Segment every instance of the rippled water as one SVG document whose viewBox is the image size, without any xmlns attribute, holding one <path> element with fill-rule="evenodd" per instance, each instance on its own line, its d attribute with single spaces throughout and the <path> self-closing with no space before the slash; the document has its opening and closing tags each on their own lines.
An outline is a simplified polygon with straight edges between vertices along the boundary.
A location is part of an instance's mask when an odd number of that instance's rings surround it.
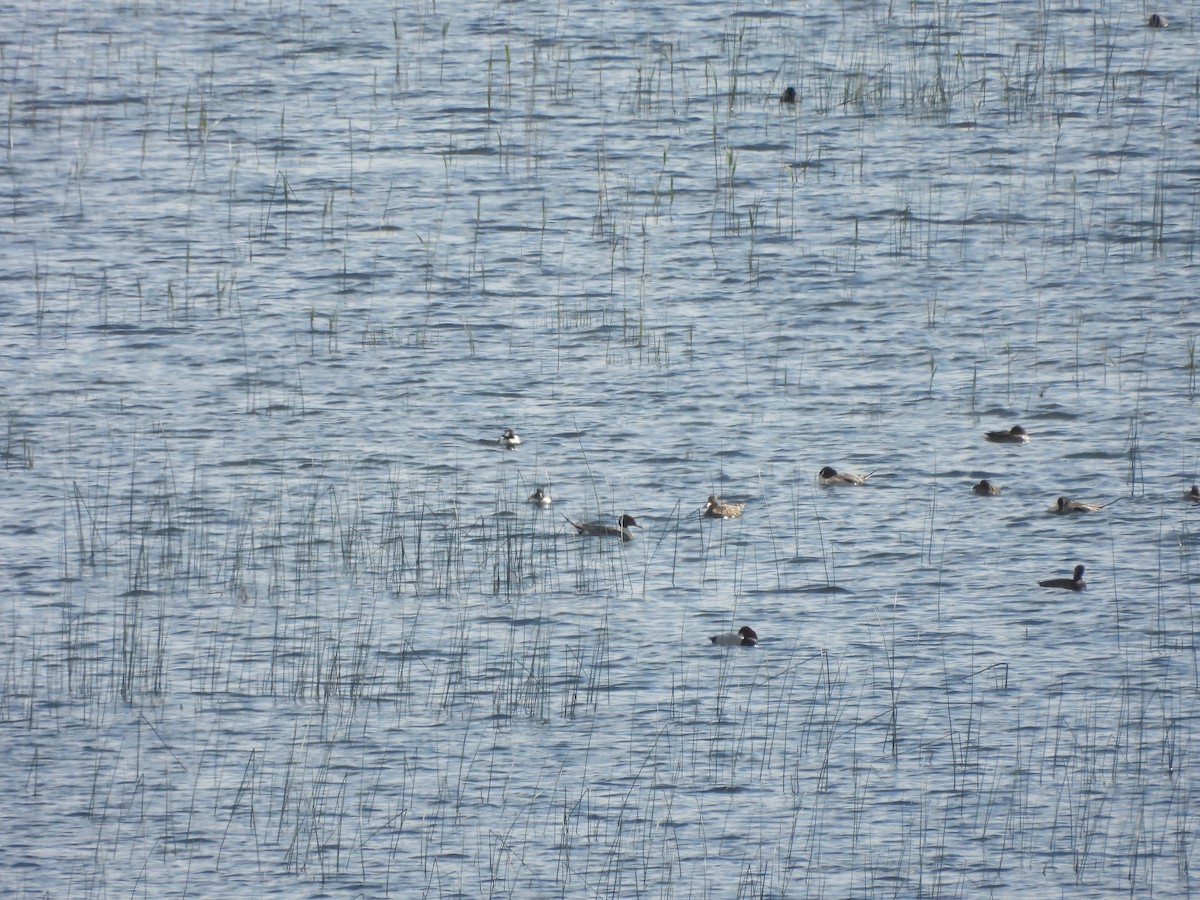
<svg viewBox="0 0 1200 900">
<path fill-rule="evenodd" d="M 1195 426 L 1200 95 L 1193 23 L 1147 30 L 1143 4 L 978 4 L 468 3 L 226 3 L 186 12 L 169 3 L 8 5 L 0 56 L 5 93 L 0 312 L 3 614 L 0 618 L 0 884 L 7 895 L 100 896 L 951 896 L 1189 894 L 1200 811 L 1195 506 L 1182 498 L 1200 468 Z M 611 520 L 624 511 L 645 526 L 630 543 L 576 537 L 562 517 Z M 749 501 L 743 520 L 704 522 L 696 514 L 710 492 Z M 760 632 L 758 650 L 716 650 L 706 636 L 747 623 Z M 862 488 L 821 488 L 813 477 L 825 465 L 877 473 Z M 1085 562 L 1089 589 L 1077 595 L 1036 586 Z M 1112 505 L 1069 519 L 1045 512 L 1059 494 Z M 1026 447 L 984 443 L 981 432 L 1021 423 L 1035 435 Z M 557 499 L 544 511 L 524 501 L 541 484 Z M 505 426 L 525 437 L 513 453 L 494 443 Z M 995 499 L 971 495 L 982 476 L 1003 486 Z"/>
</svg>

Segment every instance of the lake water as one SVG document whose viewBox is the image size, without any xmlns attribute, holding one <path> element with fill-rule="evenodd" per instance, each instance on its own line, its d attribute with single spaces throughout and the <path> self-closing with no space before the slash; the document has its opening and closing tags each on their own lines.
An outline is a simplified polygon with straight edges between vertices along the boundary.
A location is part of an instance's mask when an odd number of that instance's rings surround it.
<svg viewBox="0 0 1200 900">
<path fill-rule="evenodd" d="M 1143 3 L 477 3 L 54 3 L 5 6 L 0 351 L 4 504 L 0 508 L 0 884 L 6 896 L 637 896 L 683 897 L 1188 896 L 1200 835 L 1197 505 L 1183 498 L 1200 471 L 1196 416 L 1200 203 L 1200 40 L 1182 8 L 1167 29 L 1147 29 Z M 563 518 L 612 521 L 625 511 L 643 525 L 631 542 L 576 536 Z M 707 637 L 749 623 L 761 635 L 758 649 L 713 648 Z M 700 520 L 708 494 L 748 501 L 742 520 Z M 816 485 L 822 465 L 876 473 L 857 489 Z M 1021 423 L 1034 435 L 1026 446 L 985 443 L 982 432 Z M 1110 506 L 1069 518 L 1046 512 L 1059 494 Z M 1037 587 L 1086 564 L 1084 593 Z M 548 510 L 524 502 L 540 484 L 556 498 Z M 495 444 L 506 426 L 525 439 L 512 453 Z M 983 476 L 1003 487 L 998 498 L 971 494 Z"/>
</svg>

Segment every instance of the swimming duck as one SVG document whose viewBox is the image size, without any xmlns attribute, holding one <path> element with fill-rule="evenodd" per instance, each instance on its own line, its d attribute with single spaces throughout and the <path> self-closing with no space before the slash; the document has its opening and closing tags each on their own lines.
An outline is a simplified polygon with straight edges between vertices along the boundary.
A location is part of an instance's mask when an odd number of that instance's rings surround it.
<svg viewBox="0 0 1200 900">
<path fill-rule="evenodd" d="M 1153 13 L 1148 17 L 1147 26 L 1151 28 L 1166 28 L 1168 25 L 1168 18 L 1157 13 Z"/>
<path fill-rule="evenodd" d="M 1075 566 L 1072 578 L 1056 578 L 1038 581 L 1038 585 L 1044 587 L 1080 591 L 1085 590 L 1086 584 L 1084 577 L 1084 565 L 1080 564 Z"/>
<path fill-rule="evenodd" d="M 521 438 L 517 435 L 513 429 L 509 428 L 503 431 L 497 442 L 500 447 L 507 450 L 512 450 L 522 443 Z"/>
<path fill-rule="evenodd" d="M 548 490 L 539 486 L 528 498 L 528 502 L 539 506 L 546 507 L 552 504 L 552 498 Z"/>
<path fill-rule="evenodd" d="M 565 519 L 575 528 L 578 534 L 592 536 L 608 536 L 619 537 L 623 541 L 633 540 L 633 534 L 629 531 L 629 527 L 641 527 L 634 517 L 624 513 L 618 521 L 619 525 L 610 525 L 599 523 L 577 522 L 568 518 L 564 515 Z"/>
<path fill-rule="evenodd" d="M 794 104 L 797 99 L 797 90 L 792 86 L 788 86 L 782 93 L 780 97 L 780 102 L 787 104 Z"/>
<path fill-rule="evenodd" d="M 711 644 L 722 646 L 732 646 L 753 647 L 757 645 L 758 641 L 757 633 L 748 626 L 743 626 L 737 631 L 710 636 Z"/>
<path fill-rule="evenodd" d="M 1095 512 L 1101 510 L 1101 505 L 1079 501 L 1075 501 L 1065 496 L 1061 496 L 1057 498 L 1055 505 L 1049 507 L 1049 512 L 1060 514 L 1068 514 L 1080 512 Z"/>
<path fill-rule="evenodd" d="M 1185 499 L 1188 499 L 1193 501 L 1200 502 L 1200 486 L 1193 484 L 1190 490 L 1184 494 Z"/>
<path fill-rule="evenodd" d="M 1028 433 L 1021 425 L 1014 425 L 1007 431 L 991 431 L 985 432 L 985 437 L 987 441 L 997 443 L 1026 443 L 1031 439 Z"/>
<path fill-rule="evenodd" d="M 982 479 L 980 482 L 973 486 L 972 490 L 976 495 L 983 496 L 998 496 L 1001 492 L 1000 488 L 986 479 Z"/>
<path fill-rule="evenodd" d="M 710 495 L 703 511 L 703 517 L 718 519 L 730 519 L 741 518 L 746 502 L 723 502 L 715 495 Z"/>
<path fill-rule="evenodd" d="M 819 471 L 818 482 L 825 485 L 860 485 L 866 482 L 874 472 L 864 474 L 848 472 L 840 472 L 829 466 L 825 466 Z"/>
</svg>

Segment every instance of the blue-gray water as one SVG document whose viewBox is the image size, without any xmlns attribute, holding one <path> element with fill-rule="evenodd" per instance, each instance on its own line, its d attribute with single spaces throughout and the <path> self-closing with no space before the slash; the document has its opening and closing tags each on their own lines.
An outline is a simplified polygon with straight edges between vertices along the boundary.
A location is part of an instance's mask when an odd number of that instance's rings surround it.
<svg viewBox="0 0 1200 900">
<path fill-rule="evenodd" d="M 1183 9 L 1165 30 L 1146 29 L 1142 3 L 1044 4 L 464 3 L 9 4 L 1 40 L 0 436 L 6 501 L 0 508 L 0 887 L 7 896 L 1177 896 L 1191 894 L 1200 801 L 1194 505 L 1182 498 L 1200 470 L 1196 425 L 1199 40 Z M 625 511 L 645 525 L 630 544 L 575 537 L 562 518 L 612 518 Z M 749 501 L 743 520 L 705 523 L 696 514 L 710 493 Z M 863 488 L 820 488 L 813 479 L 823 465 L 877 472 Z M 715 650 L 706 636 L 747 623 L 760 632 L 758 650 Z M 1112 506 L 1070 519 L 1045 512 L 1060 493 Z M 985 444 L 981 432 L 1021 423 L 1034 434 L 1028 446 Z M 1080 562 L 1089 569 L 1082 594 L 1037 588 Z M 547 511 L 523 502 L 542 483 L 557 499 Z M 506 426 L 525 438 L 513 453 L 494 446 Z M 1003 486 L 996 499 L 971 495 L 981 476 Z"/>
</svg>

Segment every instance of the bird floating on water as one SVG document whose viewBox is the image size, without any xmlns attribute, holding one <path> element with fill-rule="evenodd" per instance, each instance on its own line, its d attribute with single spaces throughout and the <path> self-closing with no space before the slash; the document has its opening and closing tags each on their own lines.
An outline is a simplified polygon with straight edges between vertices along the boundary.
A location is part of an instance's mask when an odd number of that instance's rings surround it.
<svg viewBox="0 0 1200 900">
<path fill-rule="evenodd" d="M 1147 20 L 1147 26 L 1151 28 L 1164 28 L 1168 27 L 1168 18 L 1158 13 L 1152 13 Z"/>
<path fill-rule="evenodd" d="M 1000 488 L 986 479 L 982 479 L 976 484 L 972 488 L 973 493 L 980 496 L 998 496 L 1001 492 Z"/>
<path fill-rule="evenodd" d="M 850 472 L 839 472 L 831 466 L 825 466 L 819 471 L 818 482 L 824 485 L 860 485 L 866 482 L 874 473 L 873 471 L 865 474 Z"/>
<path fill-rule="evenodd" d="M 721 519 L 732 519 L 741 518 L 746 502 L 723 502 L 715 495 L 710 495 L 704 508 L 703 516 L 708 518 Z"/>
<path fill-rule="evenodd" d="M 570 519 L 564 515 L 565 519 L 575 528 L 578 534 L 590 536 L 609 536 L 618 537 L 625 542 L 633 539 L 633 534 L 629 531 L 629 527 L 641 527 L 634 517 L 624 513 L 618 521 L 619 525 L 610 525 L 602 523 L 578 522 Z"/>
<path fill-rule="evenodd" d="M 1049 508 L 1049 512 L 1057 514 L 1068 514 L 1086 512 L 1094 512 L 1099 511 L 1102 507 L 1097 504 L 1073 500 L 1065 496 L 1059 496 L 1054 505 Z"/>
<path fill-rule="evenodd" d="M 1075 566 L 1072 577 L 1070 578 L 1055 578 L 1038 581 L 1039 586 L 1050 588 L 1063 589 L 1077 591 L 1081 591 L 1085 589 L 1086 585 L 1084 578 L 1085 567 L 1080 564 Z"/>
<path fill-rule="evenodd" d="M 720 646 L 731 646 L 754 647 L 758 642 L 758 635 L 750 626 L 742 626 L 738 631 L 714 635 L 709 638 L 712 644 Z"/>
<path fill-rule="evenodd" d="M 551 505 L 553 501 L 549 490 L 539 486 L 534 492 L 529 495 L 528 502 L 539 506 L 546 507 Z"/>
<path fill-rule="evenodd" d="M 503 431 L 497 442 L 503 449 L 512 450 L 523 442 L 513 429 L 509 428 Z"/>
<path fill-rule="evenodd" d="M 985 437 L 987 441 L 995 443 L 1004 443 L 1023 444 L 1029 442 L 1030 436 L 1026 430 L 1020 425 L 1015 425 L 1006 431 L 991 431 L 985 432 Z"/>
</svg>

